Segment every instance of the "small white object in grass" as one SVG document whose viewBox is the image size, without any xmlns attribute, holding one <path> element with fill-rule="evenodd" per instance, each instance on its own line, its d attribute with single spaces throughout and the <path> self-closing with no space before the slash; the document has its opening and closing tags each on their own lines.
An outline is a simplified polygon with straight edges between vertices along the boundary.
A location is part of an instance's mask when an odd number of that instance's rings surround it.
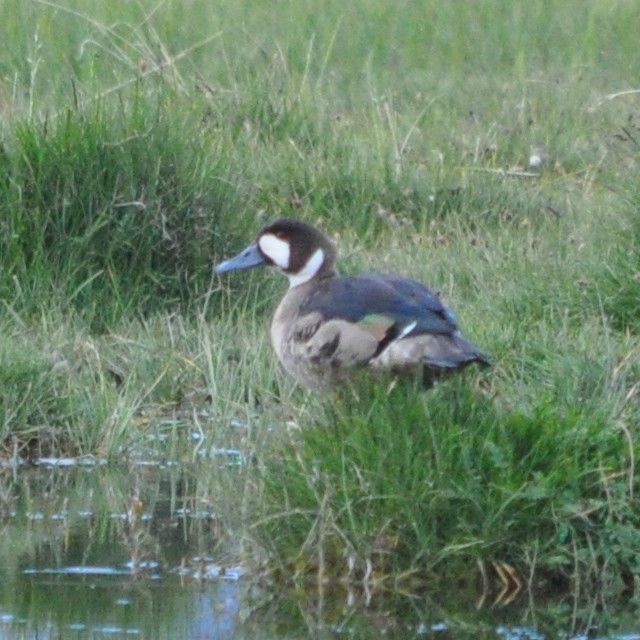
<svg viewBox="0 0 640 640">
<path fill-rule="evenodd" d="M 530 156 L 529 161 L 529 168 L 533 169 L 537 169 L 541 167 L 543 163 L 543 160 L 540 154 L 536 153 L 532 153 Z"/>
</svg>

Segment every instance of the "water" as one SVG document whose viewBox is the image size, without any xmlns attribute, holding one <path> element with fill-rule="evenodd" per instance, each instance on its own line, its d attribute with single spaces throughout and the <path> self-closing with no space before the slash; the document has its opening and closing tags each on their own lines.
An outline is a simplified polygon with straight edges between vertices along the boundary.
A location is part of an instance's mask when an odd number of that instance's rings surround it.
<svg viewBox="0 0 640 640">
<path fill-rule="evenodd" d="M 241 533 L 239 505 L 233 503 L 242 492 L 235 484 L 243 481 L 232 465 L 171 468 L 142 465 L 130 468 L 43 464 L 39 469 L 0 470 L 0 640 L 71 638 L 249 639 L 294 638 L 489 638 L 500 640 L 586 639 L 613 638 L 621 640 L 640 639 L 640 616 L 635 602 L 576 602 L 556 596 L 522 594 L 509 604 L 492 596 L 481 601 L 477 593 L 367 593 L 342 586 L 283 592 L 259 579 L 259 567 L 249 566 Z"/>
</svg>

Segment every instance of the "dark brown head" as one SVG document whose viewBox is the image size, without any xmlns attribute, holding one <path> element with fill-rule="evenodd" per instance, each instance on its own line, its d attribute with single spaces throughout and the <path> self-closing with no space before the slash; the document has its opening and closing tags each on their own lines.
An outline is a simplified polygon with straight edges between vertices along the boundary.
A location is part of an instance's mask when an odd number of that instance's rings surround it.
<svg viewBox="0 0 640 640">
<path fill-rule="evenodd" d="M 336 250 L 332 242 L 319 230 L 306 222 L 294 219 L 282 218 L 263 228 L 258 235 L 255 245 L 251 245 L 235 257 L 218 265 L 215 269 L 216 273 L 223 273 L 265 265 L 276 267 L 289 278 L 290 287 L 295 287 L 312 279 L 334 274 Z"/>
</svg>

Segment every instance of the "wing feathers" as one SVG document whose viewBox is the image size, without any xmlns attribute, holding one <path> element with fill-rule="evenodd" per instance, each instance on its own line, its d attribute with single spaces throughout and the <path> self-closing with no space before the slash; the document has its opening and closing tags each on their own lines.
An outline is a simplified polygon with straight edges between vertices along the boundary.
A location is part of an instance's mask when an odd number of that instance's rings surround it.
<svg viewBox="0 0 640 640">
<path fill-rule="evenodd" d="M 457 328 L 455 317 L 441 302 L 438 297 L 418 282 L 395 276 L 383 276 L 373 275 L 332 279 L 320 284 L 303 304 L 300 312 L 304 314 L 316 311 L 326 318 L 338 318 L 354 323 L 358 323 L 378 337 L 388 332 L 392 325 L 398 325 L 397 336 L 412 323 L 415 323 L 410 332 L 414 334 L 424 333 L 453 334 Z"/>
<path fill-rule="evenodd" d="M 327 363 L 334 368 L 349 367 L 368 364 L 374 368 L 400 370 L 419 367 L 447 370 L 461 368 L 472 362 L 488 364 L 487 358 L 470 343 L 460 337 L 454 315 L 441 302 L 438 297 L 418 282 L 394 276 L 357 276 L 359 277 L 331 279 L 320 284 L 302 304 L 293 335 L 301 352 L 315 364 Z"/>
</svg>

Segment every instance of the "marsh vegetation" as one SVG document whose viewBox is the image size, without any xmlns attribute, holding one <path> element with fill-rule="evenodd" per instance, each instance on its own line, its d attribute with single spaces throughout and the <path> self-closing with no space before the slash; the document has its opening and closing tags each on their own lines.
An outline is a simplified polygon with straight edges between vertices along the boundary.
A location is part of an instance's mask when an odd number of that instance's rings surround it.
<svg viewBox="0 0 640 640">
<path fill-rule="evenodd" d="M 140 459 L 195 464 L 194 478 L 207 474 L 212 454 L 237 451 L 242 476 L 236 502 L 246 560 L 279 582 L 337 580 L 364 587 L 416 589 L 464 578 L 499 590 L 504 579 L 550 590 L 637 594 L 640 559 L 637 459 L 640 416 L 640 100 L 637 84 L 638 9 L 633 2 L 539 3 L 461 2 L 320 2 L 294 3 L 104 2 L 94 3 L 2 0 L 0 74 L 0 438 L 6 465 L 26 464 L 44 457 L 90 457 L 125 466 Z M 466 335 L 493 356 L 491 372 L 469 373 L 424 395 L 410 384 L 372 385 L 337 399 L 317 397 L 298 389 L 279 368 L 268 344 L 267 323 L 284 283 L 264 273 L 222 280 L 213 276 L 211 266 L 250 241 L 265 221 L 285 214 L 315 222 L 340 242 L 343 271 L 371 270 L 404 273 L 427 283 L 455 310 Z"/>
</svg>

